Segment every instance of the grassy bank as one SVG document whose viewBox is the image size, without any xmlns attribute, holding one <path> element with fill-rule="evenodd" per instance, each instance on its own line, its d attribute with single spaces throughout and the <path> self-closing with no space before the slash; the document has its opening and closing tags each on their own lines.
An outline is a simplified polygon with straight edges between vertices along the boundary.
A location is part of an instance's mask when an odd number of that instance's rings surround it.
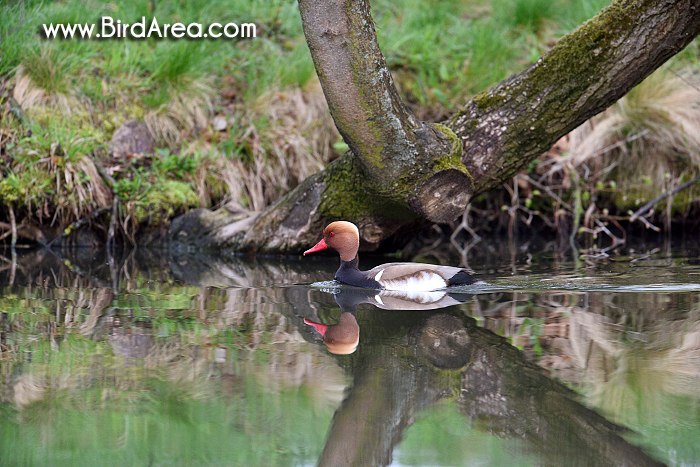
<svg viewBox="0 0 700 467">
<path fill-rule="evenodd" d="M 302 33 L 296 1 L 228 0 L 173 2 L 132 0 L 116 3 L 71 0 L 46 2 L 28 0 L 0 5 L 0 205 L 0 237 L 7 240 L 13 215 L 25 240 L 45 241 L 89 221 L 106 229 L 112 221 L 123 238 L 133 241 L 143 229 L 164 227 L 172 217 L 194 207 L 226 206 L 235 211 L 260 210 L 345 149 L 330 119 Z M 470 96 L 530 64 L 557 39 L 608 4 L 602 0 L 507 0 L 389 1 L 372 1 L 380 42 L 401 91 L 419 117 L 438 121 Z M 503 206 L 515 220 L 539 211 L 549 224 L 561 206 L 568 212 L 569 227 L 578 227 L 592 200 L 607 199 L 623 213 L 632 208 L 625 195 L 639 201 L 696 175 L 698 159 L 678 154 L 697 149 L 699 142 L 688 137 L 698 126 L 696 77 L 682 70 L 699 67 L 697 41 L 668 66 L 661 76 L 666 90 L 686 89 L 685 98 L 667 98 L 663 106 L 646 103 L 658 86 L 639 91 L 622 104 L 625 122 L 614 116 L 603 136 L 599 130 L 571 137 L 583 146 L 568 141 L 560 154 L 550 155 L 513 183 L 516 193 L 485 195 L 475 205 L 503 219 Z M 43 23 L 94 23 L 104 14 L 128 23 L 146 16 L 164 22 L 256 22 L 259 34 L 256 39 L 203 41 L 140 40 L 44 40 L 37 32 Z M 630 153 L 645 161 L 663 145 L 664 163 L 653 162 L 655 174 L 641 180 L 643 192 L 625 181 L 639 179 L 639 173 L 622 174 L 606 169 Z M 139 122 L 147 151 L 118 151 L 120 130 L 130 122 Z M 663 114 L 669 103 L 691 103 L 681 119 Z M 677 201 L 676 213 L 688 213 L 697 191 L 685 191 L 686 202 Z M 649 136 L 659 124 L 665 125 L 658 135 L 664 143 L 649 143 Z M 563 204 L 528 179 L 552 188 Z M 591 178 L 586 173 L 605 174 Z"/>
</svg>

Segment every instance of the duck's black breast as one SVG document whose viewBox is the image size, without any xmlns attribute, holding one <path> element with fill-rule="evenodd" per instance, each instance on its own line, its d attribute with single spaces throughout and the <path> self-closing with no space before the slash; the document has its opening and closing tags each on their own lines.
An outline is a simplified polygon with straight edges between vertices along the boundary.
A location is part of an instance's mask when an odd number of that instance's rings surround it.
<svg viewBox="0 0 700 467">
<path fill-rule="evenodd" d="M 341 264 L 335 275 L 335 280 L 336 280 L 342 283 L 358 287 L 373 289 L 381 289 L 383 288 L 378 281 L 375 280 L 366 273 L 358 269 L 358 257 L 351 261 L 341 261 Z"/>
</svg>

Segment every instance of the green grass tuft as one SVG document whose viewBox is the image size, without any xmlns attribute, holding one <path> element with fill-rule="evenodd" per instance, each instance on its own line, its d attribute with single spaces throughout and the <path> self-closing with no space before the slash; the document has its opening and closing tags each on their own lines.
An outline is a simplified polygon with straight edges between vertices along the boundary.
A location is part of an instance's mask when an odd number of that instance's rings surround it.
<svg viewBox="0 0 700 467">
<path fill-rule="evenodd" d="M 554 19 L 557 7 L 557 3 L 550 0 L 494 0 L 494 16 L 498 18 L 499 22 L 512 28 L 522 28 L 533 33 L 539 33 L 545 23 Z"/>
</svg>

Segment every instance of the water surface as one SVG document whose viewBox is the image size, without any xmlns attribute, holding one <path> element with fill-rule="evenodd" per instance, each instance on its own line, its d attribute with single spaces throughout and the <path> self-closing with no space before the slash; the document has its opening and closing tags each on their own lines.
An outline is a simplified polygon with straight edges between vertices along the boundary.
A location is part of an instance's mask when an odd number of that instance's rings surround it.
<svg viewBox="0 0 700 467">
<path fill-rule="evenodd" d="M 641 249 L 592 263 L 517 250 L 470 260 L 488 284 L 451 291 L 449 306 L 426 311 L 391 296 L 365 293 L 330 282 L 337 263 L 331 258 L 222 259 L 139 251 L 111 259 L 98 252 L 61 253 L 42 251 L 21 254 L 15 263 L 7 253 L 0 267 L 0 465 L 446 465 L 699 465 L 700 457 L 700 263 L 697 249 Z M 387 259 L 367 257 L 367 267 Z"/>
</svg>

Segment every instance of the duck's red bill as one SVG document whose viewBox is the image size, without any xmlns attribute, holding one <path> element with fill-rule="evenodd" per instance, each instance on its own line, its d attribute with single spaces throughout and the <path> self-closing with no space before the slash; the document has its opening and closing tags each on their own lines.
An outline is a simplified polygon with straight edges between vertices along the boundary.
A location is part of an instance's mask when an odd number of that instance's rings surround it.
<svg viewBox="0 0 700 467">
<path fill-rule="evenodd" d="M 324 239 L 321 239 L 316 245 L 309 249 L 304 252 L 303 255 L 305 255 L 319 251 L 325 250 L 325 249 L 329 248 Z"/>
<path fill-rule="evenodd" d="M 314 322 L 304 318 L 304 323 L 311 326 L 318 332 L 322 335 L 320 336 L 325 336 L 328 326 L 324 324 Z"/>
</svg>

